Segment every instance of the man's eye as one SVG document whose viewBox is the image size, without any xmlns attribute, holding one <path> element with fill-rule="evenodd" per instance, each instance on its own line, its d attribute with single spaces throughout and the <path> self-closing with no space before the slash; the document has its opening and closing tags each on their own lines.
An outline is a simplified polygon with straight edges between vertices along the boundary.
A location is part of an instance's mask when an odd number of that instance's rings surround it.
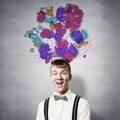
<svg viewBox="0 0 120 120">
<path fill-rule="evenodd" d="M 65 71 L 61 73 L 64 74 L 64 75 L 68 73 Z"/>
<path fill-rule="evenodd" d="M 57 75 L 57 73 L 52 73 L 53 75 Z"/>
</svg>

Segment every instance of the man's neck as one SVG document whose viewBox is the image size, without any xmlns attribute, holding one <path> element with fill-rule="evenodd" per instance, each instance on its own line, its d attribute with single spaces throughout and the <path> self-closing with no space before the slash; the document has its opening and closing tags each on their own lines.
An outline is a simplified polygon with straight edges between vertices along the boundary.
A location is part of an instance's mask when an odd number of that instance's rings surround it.
<svg viewBox="0 0 120 120">
<path fill-rule="evenodd" d="M 66 94 L 69 89 L 64 90 L 66 91 L 60 92 L 56 91 L 55 93 L 58 93 L 56 94 L 61 96 L 65 94 L 65 92 Z"/>
</svg>

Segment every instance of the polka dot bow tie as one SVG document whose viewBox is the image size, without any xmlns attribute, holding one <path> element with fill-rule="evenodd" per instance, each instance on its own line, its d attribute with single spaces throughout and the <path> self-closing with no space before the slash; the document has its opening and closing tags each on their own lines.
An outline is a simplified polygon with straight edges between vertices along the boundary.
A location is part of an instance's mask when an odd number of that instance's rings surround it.
<svg viewBox="0 0 120 120">
<path fill-rule="evenodd" d="M 54 97 L 55 101 L 60 100 L 68 101 L 68 98 L 66 96 L 62 96 L 54 95 Z"/>
</svg>

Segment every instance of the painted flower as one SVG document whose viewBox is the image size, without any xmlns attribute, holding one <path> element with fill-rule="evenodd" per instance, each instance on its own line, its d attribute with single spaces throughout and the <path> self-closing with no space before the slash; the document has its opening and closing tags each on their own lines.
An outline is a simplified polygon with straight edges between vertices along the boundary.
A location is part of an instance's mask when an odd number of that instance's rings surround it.
<svg viewBox="0 0 120 120">
<path fill-rule="evenodd" d="M 65 21 L 66 27 L 70 29 L 70 31 L 77 30 L 81 25 L 82 19 L 84 14 L 82 10 L 80 9 L 79 8 L 77 5 L 71 5 L 71 11 L 68 11 L 66 8 L 66 12 Z"/>
<path fill-rule="evenodd" d="M 55 29 L 57 34 L 62 35 L 64 35 L 66 32 L 66 27 L 64 26 L 59 22 L 55 24 Z"/>
<path fill-rule="evenodd" d="M 64 22 L 65 20 L 65 8 L 63 7 L 59 7 L 56 12 L 56 16 L 57 20 L 61 21 L 59 22 Z"/>
<path fill-rule="evenodd" d="M 63 57 L 65 59 L 69 61 L 70 63 L 72 61 L 74 57 L 68 52 L 66 52 Z"/>
<path fill-rule="evenodd" d="M 45 29 L 40 33 L 40 37 L 45 38 L 50 38 L 51 34 L 51 31 L 49 29 Z"/>
<path fill-rule="evenodd" d="M 66 51 L 66 48 L 60 48 L 56 46 L 55 49 L 55 51 L 58 57 L 60 57 L 64 58 L 64 55 Z"/>
<path fill-rule="evenodd" d="M 78 44 L 82 43 L 84 40 L 82 33 L 78 30 L 74 30 L 76 31 L 72 31 L 70 35 L 73 40 Z"/>
<path fill-rule="evenodd" d="M 78 51 L 77 47 L 73 44 L 70 44 L 69 48 L 68 48 L 67 52 L 74 57 L 76 57 L 78 55 Z"/>
<path fill-rule="evenodd" d="M 63 36 L 64 35 L 60 35 L 56 33 L 54 35 L 54 39 L 57 41 L 62 40 Z"/>
<path fill-rule="evenodd" d="M 37 13 L 37 22 L 41 23 L 45 20 L 46 16 L 46 14 L 42 11 L 41 11 Z"/>
<path fill-rule="evenodd" d="M 85 29 L 81 29 L 81 32 L 83 36 L 84 40 L 87 39 L 88 39 L 88 33 Z"/>
<path fill-rule="evenodd" d="M 68 41 L 66 40 L 59 40 L 61 41 L 57 41 L 57 43 L 56 43 L 59 48 L 67 48 L 68 46 Z"/>
<path fill-rule="evenodd" d="M 40 58 L 46 60 L 50 60 L 52 57 L 52 52 L 50 48 L 49 44 L 45 43 L 42 43 L 38 50 L 40 55 Z"/>
</svg>

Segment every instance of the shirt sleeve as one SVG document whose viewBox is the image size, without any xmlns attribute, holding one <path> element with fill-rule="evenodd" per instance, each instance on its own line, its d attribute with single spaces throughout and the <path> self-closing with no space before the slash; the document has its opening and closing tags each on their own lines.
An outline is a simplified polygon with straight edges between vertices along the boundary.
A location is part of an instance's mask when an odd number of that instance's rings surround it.
<svg viewBox="0 0 120 120">
<path fill-rule="evenodd" d="M 90 107 L 88 101 L 83 99 L 84 98 L 81 98 L 78 106 L 78 120 L 90 120 Z"/>
<path fill-rule="evenodd" d="M 36 120 L 45 120 L 44 117 L 44 101 L 40 103 L 38 107 L 37 115 L 36 116 Z"/>
</svg>

